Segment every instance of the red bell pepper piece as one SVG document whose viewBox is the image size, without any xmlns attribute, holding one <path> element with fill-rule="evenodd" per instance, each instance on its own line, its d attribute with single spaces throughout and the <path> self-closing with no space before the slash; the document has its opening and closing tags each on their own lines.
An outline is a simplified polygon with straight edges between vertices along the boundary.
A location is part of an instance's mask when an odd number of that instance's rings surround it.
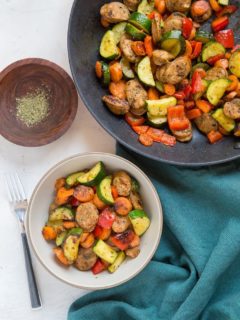
<svg viewBox="0 0 240 320">
<path fill-rule="evenodd" d="M 121 250 L 123 251 L 127 249 L 129 245 L 134 238 L 135 235 L 133 231 L 131 230 L 127 230 L 127 231 L 115 235 L 110 238 L 111 242 L 117 247 Z"/>
<path fill-rule="evenodd" d="M 192 92 L 193 94 L 197 93 L 202 92 L 204 88 L 203 89 L 202 79 L 200 74 L 197 70 L 195 71 L 194 72 L 192 78 Z"/>
<path fill-rule="evenodd" d="M 126 112 L 125 118 L 126 122 L 131 126 L 137 126 L 141 125 L 145 122 L 145 118 L 141 116 L 137 116 L 132 114 L 133 113 L 128 112 L 127 114 Z"/>
<path fill-rule="evenodd" d="M 192 53 L 190 57 L 192 59 L 196 59 L 200 54 L 202 50 L 202 42 L 200 42 L 192 41 L 191 44 L 193 49 Z"/>
<path fill-rule="evenodd" d="M 221 43 L 225 48 L 233 48 L 234 46 L 234 34 L 232 29 L 227 29 L 229 30 L 222 30 L 218 32 L 214 35 L 217 42 Z"/>
<path fill-rule="evenodd" d="M 147 133 L 153 140 L 153 141 L 163 143 L 164 145 L 173 146 L 176 144 L 176 138 L 173 136 L 166 133 L 162 130 L 150 127 Z"/>
<path fill-rule="evenodd" d="M 103 229 L 101 226 L 97 225 L 94 230 L 93 233 L 95 238 L 100 238 L 102 233 Z"/>
<path fill-rule="evenodd" d="M 99 259 L 98 259 L 94 265 L 91 270 L 92 270 L 93 274 L 98 274 L 105 270 L 106 268 L 105 264 Z"/>
<path fill-rule="evenodd" d="M 110 207 L 107 207 L 100 213 L 98 221 L 98 225 L 103 228 L 107 229 L 111 229 L 113 223 L 115 219 L 115 214 Z"/>
<path fill-rule="evenodd" d="M 229 19 L 228 16 L 224 16 L 217 18 L 213 20 L 211 25 L 214 32 L 217 32 L 224 29 L 229 23 Z"/>
<path fill-rule="evenodd" d="M 149 128 L 149 126 L 145 126 L 141 125 L 142 126 L 132 126 L 132 128 L 136 133 L 140 135 L 141 134 L 142 134 L 146 133 Z"/>
<path fill-rule="evenodd" d="M 185 100 L 188 100 L 190 98 L 192 91 L 192 87 L 189 83 L 188 85 L 186 85 L 184 89 L 183 90 L 183 91 L 185 95 Z"/>
<path fill-rule="evenodd" d="M 70 201 L 69 202 L 70 205 L 74 207 L 76 207 L 80 205 L 80 201 L 74 197 L 71 197 Z"/>
<path fill-rule="evenodd" d="M 192 20 L 186 17 L 184 19 L 183 17 L 182 33 L 185 39 L 189 39 L 190 36 L 192 31 L 193 25 L 193 24 Z"/>
<path fill-rule="evenodd" d="M 148 14 L 148 18 L 152 20 L 153 19 L 154 19 L 157 15 L 160 19 L 161 17 L 160 13 L 156 11 L 152 11 L 152 12 Z"/>
<path fill-rule="evenodd" d="M 179 100 L 185 99 L 186 96 L 185 95 L 184 91 L 177 91 L 174 95 L 175 98 Z"/>
<path fill-rule="evenodd" d="M 226 6 L 221 10 L 217 12 L 216 13 L 217 17 L 221 17 L 225 15 L 230 15 L 234 13 L 238 10 L 238 7 L 234 5 L 229 5 L 227 6 Z"/>
<path fill-rule="evenodd" d="M 185 114 L 184 106 L 182 105 L 177 105 L 179 106 L 169 107 L 168 110 L 168 124 L 171 131 L 185 130 L 185 129 L 189 128 L 190 123 Z"/>
<path fill-rule="evenodd" d="M 213 65 L 219 60 L 224 58 L 226 56 L 223 54 L 220 54 L 216 55 L 208 59 L 207 62 L 208 64 Z"/>
</svg>

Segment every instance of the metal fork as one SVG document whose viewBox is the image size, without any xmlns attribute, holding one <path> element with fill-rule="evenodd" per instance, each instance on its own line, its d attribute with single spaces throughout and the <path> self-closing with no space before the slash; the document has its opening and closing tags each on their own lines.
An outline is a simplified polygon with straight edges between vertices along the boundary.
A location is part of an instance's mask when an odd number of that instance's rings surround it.
<svg viewBox="0 0 240 320">
<path fill-rule="evenodd" d="M 5 177 L 8 189 L 9 199 L 10 204 L 17 217 L 20 224 L 21 230 L 21 235 L 24 253 L 26 270 L 27 274 L 29 290 L 30 293 L 31 305 L 33 309 L 39 308 L 42 306 L 40 297 L 36 281 L 32 264 L 32 261 L 25 229 L 24 222 L 25 213 L 28 205 L 23 186 L 17 174 L 15 173 L 13 174 L 6 174 Z"/>
</svg>

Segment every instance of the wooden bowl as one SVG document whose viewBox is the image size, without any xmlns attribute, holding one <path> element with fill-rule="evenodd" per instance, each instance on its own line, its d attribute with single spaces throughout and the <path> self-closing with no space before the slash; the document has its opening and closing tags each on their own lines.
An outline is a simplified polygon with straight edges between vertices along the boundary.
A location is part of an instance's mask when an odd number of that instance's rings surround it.
<svg viewBox="0 0 240 320">
<path fill-rule="evenodd" d="M 45 145 L 57 139 L 65 133 L 72 123 L 76 115 L 78 103 L 78 96 L 73 82 L 69 75 L 59 66 L 47 60 L 35 58 L 30 58 L 15 62 L 9 66 L 0 73 L 0 109 L 1 115 L 0 128 L 0 132 L 5 138 L 14 143 L 19 145 L 33 147 Z M 16 98 L 22 97 L 28 93 L 44 87 L 48 89 L 49 95 L 49 109 L 47 117 L 43 121 L 36 125 L 31 127 L 27 126 L 16 117 Z"/>
</svg>

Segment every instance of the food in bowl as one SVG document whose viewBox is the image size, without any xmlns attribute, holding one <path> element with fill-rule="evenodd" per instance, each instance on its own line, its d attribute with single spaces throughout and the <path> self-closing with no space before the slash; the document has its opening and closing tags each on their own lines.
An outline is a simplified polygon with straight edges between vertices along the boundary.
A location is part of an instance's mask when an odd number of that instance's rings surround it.
<svg viewBox="0 0 240 320">
<path fill-rule="evenodd" d="M 132 258 L 136 258 L 140 252 L 140 248 L 141 236 L 146 232 L 150 225 L 150 220 L 144 209 L 140 193 L 139 194 L 140 184 L 124 170 L 120 170 L 113 172 L 107 174 L 104 164 L 100 161 L 93 166 L 90 170 L 83 170 L 72 173 L 64 178 L 62 177 L 56 180 L 55 189 L 56 194 L 53 202 L 50 206 L 48 220 L 42 230 L 43 237 L 47 240 L 55 243 L 53 250 L 55 256 L 60 263 L 65 266 L 74 266 L 81 271 L 92 270 L 93 274 L 97 274 L 107 269 L 111 273 L 115 272 L 127 257 Z"/>
<path fill-rule="evenodd" d="M 240 74 L 239 61 L 240 57 L 239 46 L 234 46 L 234 34 L 232 29 L 225 29 L 229 22 L 229 15 L 233 14 L 238 8 L 233 5 L 229 5 L 229 1 L 209 1 L 202 0 L 194 1 L 152 0 L 133 1 L 126 0 L 122 2 L 111 2 L 103 5 L 100 10 L 101 20 L 102 25 L 108 29 L 103 36 L 100 45 L 100 55 L 103 60 L 97 61 L 95 66 L 96 74 L 104 86 L 108 87 L 111 95 L 105 95 L 102 99 L 110 111 L 116 115 L 124 117 L 126 121 L 139 136 L 139 141 L 146 146 L 151 146 L 155 141 L 168 146 L 174 146 L 177 142 L 189 142 L 193 136 L 193 125 L 206 136 L 211 144 L 218 142 L 225 136 L 232 135 L 240 137 L 240 87 L 239 80 Z M 212 32 L 207 32 L 200 30 L 201 24 L 209 20 L 214 12 L 216 16 L 212 22 Z"/>
</svg>

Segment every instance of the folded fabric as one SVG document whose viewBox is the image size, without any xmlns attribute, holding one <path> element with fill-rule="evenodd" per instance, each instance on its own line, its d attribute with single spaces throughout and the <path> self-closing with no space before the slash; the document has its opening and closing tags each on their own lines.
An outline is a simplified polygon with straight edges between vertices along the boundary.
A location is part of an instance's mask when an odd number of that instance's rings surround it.
<svg viewBox="0 0 240 320">
<path fill-rule="evenodd" d="M 240 320 L 240 314 L 240 169 L 240 161 L 236 161 L 226 164 L 195 169 L 172 166 L 150 160 L 129 152 L 118 145 L 117 153 L 138 165 L 150 177 L 158 192 L 162 203 L 164 215 L 164 224 L 163 233 L 159 247 L 154 257 L 147 267 L 137 276 L 128 282 L 115 288 L 90 293 L 74 302 L 69 309 L 68 320 L 104 320 L 108 319 L 163 320 Z"/>
</svg>

